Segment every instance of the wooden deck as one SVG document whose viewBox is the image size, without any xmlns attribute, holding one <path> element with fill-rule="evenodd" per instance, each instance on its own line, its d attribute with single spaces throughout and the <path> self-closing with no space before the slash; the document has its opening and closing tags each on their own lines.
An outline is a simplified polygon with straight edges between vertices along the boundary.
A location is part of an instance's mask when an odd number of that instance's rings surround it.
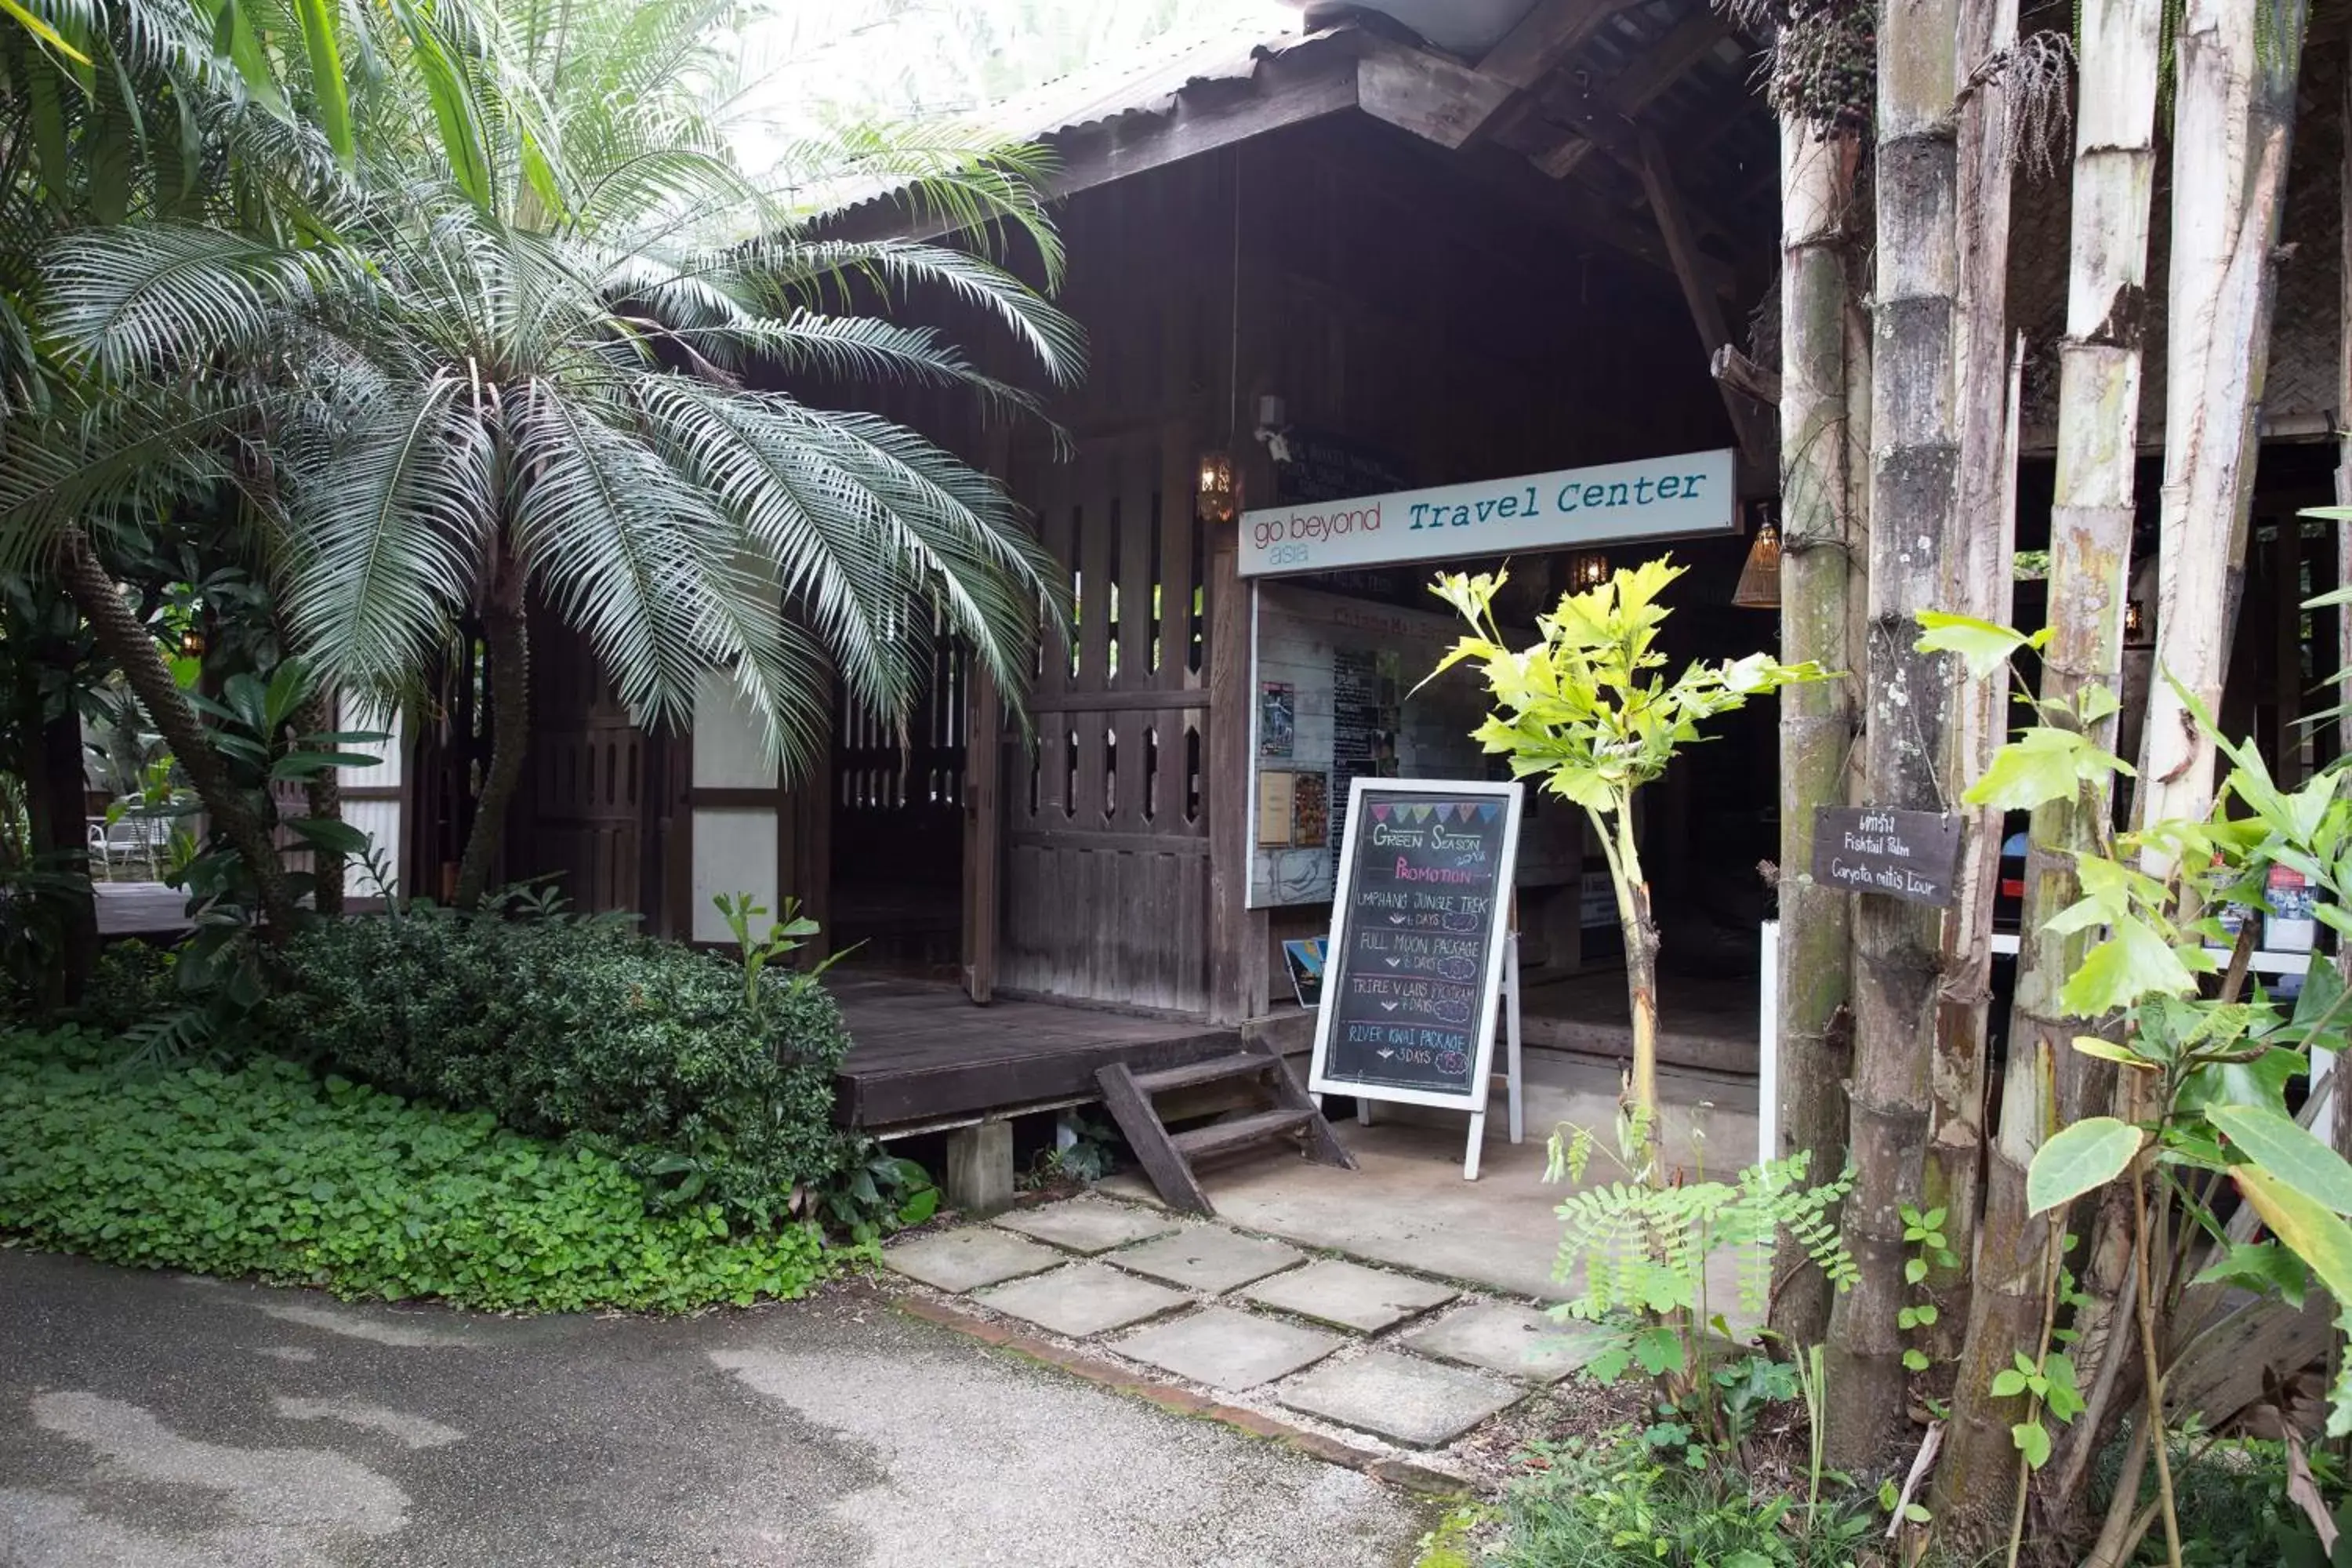
<svg viewBox="0 0 2352 1568">
<path fill-rule="evenodd" d="M 836 1119 L 849 1126 L 877 1129 L 951 1122 L 1021 1107 L 1097 1097 L 1096 1068 L 1116 1060 L 1144 1072 L 1230 1053 L 1238 1049 L 1239 1033 L 1192 1022 L 1141 1018 L 1071 1006 L 1002 998 L 985 1006 L 975 1005 L 956 987 L 835 971 L 824 982 L 839 1002 L 853 1039 L 852 1048 L 836 1074 Z"/>
</svg>

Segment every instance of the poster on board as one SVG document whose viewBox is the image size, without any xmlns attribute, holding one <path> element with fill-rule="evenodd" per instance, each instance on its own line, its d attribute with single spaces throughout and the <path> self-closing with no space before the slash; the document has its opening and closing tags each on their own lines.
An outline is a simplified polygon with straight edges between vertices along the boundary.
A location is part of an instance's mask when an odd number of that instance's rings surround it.
<svg viewBox="0 0 2352 1568">
<path fill-rule="evenodd" d="M 1311 1061 L 1309 1091 L 1461 1109 L 1482 1114 L 1486 1104 L 1522 803 L 1517 783 L 1357 778 L 1351 789 Z"/>
</svg>

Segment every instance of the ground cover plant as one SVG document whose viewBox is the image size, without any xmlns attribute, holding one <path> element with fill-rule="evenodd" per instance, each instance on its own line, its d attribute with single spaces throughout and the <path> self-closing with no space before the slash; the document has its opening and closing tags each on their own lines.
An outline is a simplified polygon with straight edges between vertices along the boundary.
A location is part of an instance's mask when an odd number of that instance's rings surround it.
<svg viewBox="0 0 2352 1568">
<path fill-rule="evenodd" d="M 436 1297 L 462 1306 L 498 1310 L 573 1310 L 602 1307 L 667 1310 L 802 1294 L 851 1255 L 827 1251 L 814 1224 L 790 1223 L 765 1234 L 736 1235 L 714 1202 L 649 1212 L 629 1153 L 554 1143 L 501 1128 L 488 1113 L 436 1110 L 339 1077 L 317 1078 L 294 1064 L 261 1058 L 227 1072 L 194 1066 L 131 1074 L 118 1069 L 119 1040 L 72 1027 L 0 1035 L 0 1234 L 118 1263 L 315 1285 L 346 1297 Z"/>
</svg>

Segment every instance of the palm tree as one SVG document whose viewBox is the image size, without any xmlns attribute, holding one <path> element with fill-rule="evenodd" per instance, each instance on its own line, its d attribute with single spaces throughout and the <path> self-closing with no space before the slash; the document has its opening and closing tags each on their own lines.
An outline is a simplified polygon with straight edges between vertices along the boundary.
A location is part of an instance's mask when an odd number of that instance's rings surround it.
<svg viewBox="0 0 2352 1568">
<path fill-rule="evenodd" d="M 999 484 L 911 431 L 870 414 L 828 411 L 783 388 L 825 375 L 965 386 L 1006 416 L 1034 407 L 1031 395 L 985 374 L 938 332 L 886 318 L 912 289 L 936 289 L 993 317 L 1055 381 L 1075 377 L 1082 351 L 1076 327 L 1005 266 L 947 246 L 824 239 L 800 207 L 738 173 L 701 88 L 717 76 L 709 42 L 728 8 L 710 0 L 572 5 L 555 25 L 425 22 L 389 65 L 425 88 L 383 110 L 413 121 L 328 233 L 287 241 L 162 220 L 73 235 L 49 256 L 45 321 L 78 369 L 110 386 L 152 392 L 201 365 L 229 367 L 270 391 L 257 456 L 270 473 L 278 586 L 292 635 L 331 680 L 364 690 L 397 689 L 467 620 L 479 623 L 488 656 L 492 750 L 458 876 L 457 902 L 477 902 L 496 864 L 499 828 L 522 771 L 529 696 L 528 605 L 536 597 L 585 634 L 619 696 L 649 727 L 687 722 L 701 677 L 723 669 L 789 769 L 814 753 L 835 675 L 848 698 L 885 715 L 906 713 L 929 660 L 934 611 L 1012 693 L 1021 690 L 1041 615 L 1059 614 L 1055 569 Z M 839 190 L 846 180 L 902 180 L 905 196 L 976 232 L 1019 236 L 1055 282 L 1061 256 L 1022 156 L 863 132 L 801 151 L 795 190 Z"/>
<path fill-rule="evenodd" d="M 117 540 L 177 504 L 218 497 L 238 475 L 224 436 L 244 427 L 252 388 L 227 377 L 198 382 L 183 373 L 130 395 L 95 384 L 59 355 L 33 316 L 40 256 L 61 237 L 96 226 L 160 220 L 242 227 L 278 237 L 307 231 L 337 198 L 354 146 L 335 22 L 320 0 L 255 0 L 223 8 L 170 0 L 30 0 L 5 6 L 16 26 L 0 28 L 0 65 L 11 87 L 0 100 L 0 574 L 39 568 L 72 598 L 106 657 L 120 668 L 200 793 L 215 826 L 249 866 L 272 923 L 286 925 L 295 903 L 268 836 L 266 806 L 235 785 L 199 715 L 175 684 L 148 626 L 126 606 L 106 560 Z"/>
</svg>

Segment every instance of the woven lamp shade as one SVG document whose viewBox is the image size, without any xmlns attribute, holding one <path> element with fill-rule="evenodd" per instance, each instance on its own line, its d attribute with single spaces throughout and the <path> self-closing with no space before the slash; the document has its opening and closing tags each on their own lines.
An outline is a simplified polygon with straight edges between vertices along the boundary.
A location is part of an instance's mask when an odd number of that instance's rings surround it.
<svg viewBox="0 0 2352 1568">
<path fill-rule="evenodd" d="M 1778 531 L 1769 521 L 1761 521 L 1759 525 L 1731 602 L 1737 606 L 1777 610 L 1780 605 L 1780 577 L 1781 544 Z"/>
</svg>

